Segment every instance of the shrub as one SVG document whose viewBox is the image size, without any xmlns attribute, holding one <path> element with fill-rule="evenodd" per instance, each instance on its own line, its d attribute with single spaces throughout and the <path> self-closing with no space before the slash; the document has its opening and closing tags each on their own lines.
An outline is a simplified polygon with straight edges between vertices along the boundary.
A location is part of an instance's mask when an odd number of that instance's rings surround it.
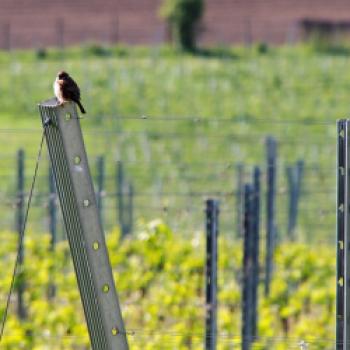
<svg viewBox="0 0 350 350">
<path fill-rule="evenodd" d="M 176 43 L 183 49 L 187 51 L 194 51 L 196 48 L 196 26 L 202 15 L 204 6 L 204 0 L 164 0 L 161 10 L 161 14 L 169 23 L 171 27 L 172 36 Z"/>
</svg>

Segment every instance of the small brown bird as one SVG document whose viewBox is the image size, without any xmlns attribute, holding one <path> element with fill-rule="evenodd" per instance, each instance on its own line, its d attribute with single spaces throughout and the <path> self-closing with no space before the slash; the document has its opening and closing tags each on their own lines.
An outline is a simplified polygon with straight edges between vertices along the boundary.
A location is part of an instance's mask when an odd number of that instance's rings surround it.
<svg viewBox="0 0 350 350">
<path fill-rule="evenodd" d="M 54 83 L 54 92 L 60 104 L 63 104 L 64 102 L 71 101 L 75 102 L 79 106 L 81 113 L 85 114 L 86 112 L 80 101 L 80 90 L 76 82 L 72 79 L 68 73 L 64 71 L 60 71 L 57 75 L 56 79 Z"/>
</svg>

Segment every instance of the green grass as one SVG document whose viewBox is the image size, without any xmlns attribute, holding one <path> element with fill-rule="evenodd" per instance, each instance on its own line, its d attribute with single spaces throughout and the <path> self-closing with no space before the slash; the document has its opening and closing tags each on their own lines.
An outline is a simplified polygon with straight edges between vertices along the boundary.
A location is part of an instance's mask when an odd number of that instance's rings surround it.
<svg viewBox="0 0 350 350">
<path fill-rule="evenodd" d="M 281 236 L 285 234 L 287 202 L 285 175 L 285 166 L 303 158 L 306 166 L 304 190 L 311 193 L 329 190 L 329 194 L 304 195 L 301 199 L 301 210 L 298 234 L 301 239 L 316 238 L 333 240 L 335 184 L 336 119 L 348 116 L 350 77 L 347 73 L 349 60 L 347 51 L 318 50 L 309 46 L 272 48 L 262 53 L 259 47 L 223 49 L 204 51 L 197 55 L 182 54 L 167 47 L 134 49 L 121 47 L 107 48 L 90 45 L 83 48 L 68 49 L 64 54 L 54 49 L 48 49 L 45 58 L 38 58 L 34 51 L 0 53 L 0 128 L 30 129 L 26 132 L 1 132 L 4 148 L 0 153 L 0 191 L 12 196 L 15 188 L 15 151 L 21 147 L 27 151 L 27 173 L 29 182 L 40 137 L 40 126 L 36 103 L 52 96 L 52 84 L 57 70 L 64 69 L 71 73 L 81 86 L 83 102 L 89 114 L 82 122 L 90 161 L 94 173 L 95 156 L 105 154 L 107 162 L 107 193 L 116 192 L 114 177 L 116 159 L 124 161 L 128 175 L 134 183 L 137 192 L 152 193 L 151 197 L 135 197 L 135 215 L 137 219 L 163 216 L 170 224 L 183 229 L 202 228 L 204 195 L 193 198 L 166 196 L 161 193 L 195 191 L 200 192 L 235 191 L 235 164 L 243 161 L 246 165 L 246 181 L 254 164 L 264 166 L 265 155 L 264 142 L 266 135 L 273 135 L 279 140 L 278 163 L 278 222 Z M 235 212 L 234 199 L 229 196 L 222 199 L 222 230 L 229 234 L 234 230 Z M 115 200 L 109 196 L 106 200 L 105 225 L 109 228 L 116 223 Z M 31 225 L 45 225 L 45 220 L 39 219 L 44 207 L 34 209 Z M 41 169 L 38 191 L 46 191 L 46 169 Z M 4 226 L 11 225 L 13 213 L 12 207 L 4 211 Z M 124 118 L 145 116 L 149 119 L 129 120 Z M 165 213 L 160 209 L 165 206 L 170 209 Z M 188 121 L 173 119 L 187 117 Z"/>
</svg>

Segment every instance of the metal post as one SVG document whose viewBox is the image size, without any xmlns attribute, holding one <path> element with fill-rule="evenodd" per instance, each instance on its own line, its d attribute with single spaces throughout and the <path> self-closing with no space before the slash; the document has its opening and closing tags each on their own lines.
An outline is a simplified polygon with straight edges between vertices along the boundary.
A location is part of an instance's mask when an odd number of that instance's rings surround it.
<svg viewBox="0 0 350 350">
<path fill-rule="evenodd" d="M 105 182 L 105 163 L 104 156 L 99 156 L 97 159 L 97 190 L 96 192 L 97 206 L 102 225 L 104 224 L 103 211 L 103 198 Z"/>
<path fill-rule="evenodd" d="M 253 241 L 253 233 L 254 229 L 252 215 L 254 211 L 253 190 L 251 185 L 245 185 L 244 190 L 244 235 L 243 270 L 242 293 L 242 350 L 250 350 L 253 334 L 252 314 L 253 312 L 252 304 L 253 294 L 252 277 L 254 272 L 253 267 L 252 245 Z"/>
<path fill-rule="evenodd" d="M 39 105 L 42 121 L 45 128 L 46 139 L 56 183 L 70 248 L 73 261 L 90 338 L 92 350 L 127 350 L 128 347 L 125 328 L 123 322 L 102 226 L 97 210 L 96 199 L 79 121 L 76 105 L 70 101 L 62 105 L 57 105 L 57 99 L 51 99 Z"/>
<path fill-rule="evenodd" d="M 124 212 L 125 214 L 124 201 L 124 175 L 123 164 L 120 160 L 117 163 L 117 202 L 118 214 L 121 237 L 123 237 L 127 234 L 126 230 L 125 219 Z"/>
<path fill-rule="evenodd" d="M 302 181 L 304 173 L 304 161 L 302 160 L 298 160 L 296 164 L 296 194 L 295 213 L 295 227 L 297 224 L 298 213 L 300 197 L 302 190 Z"/>
<path fill-rule="evenodd" d="M 350 347 L 350 324 L 349 320 L 350 310 L 350 282 L 349 284 L 350 276 L 350 221 L 349 213 L 350 177 L 350 120 L 338 120 L 337 125 L 338 136 L 337 159 L 337 249 L 337 275 L 336 298 L 336 350 L 348 350 Z"/>
<path fill-rule="evenodd" d="M 24 165 L 25 155 L 24 150 L 20 149 L 17 154 L 17 198 L 16 221 L 16 230 L 19 238 L 22 233 L 24 222 L 24 206 L 25 202 L 24 183 Z M 25 282 L 23 272 L 20 272 L 20 276 L 18 277 L 17 290 L 17 314 L 20 319 L 25 319 L 26 315 L 26 310 L 24 305 L 24 301 L 23 297 L 25 289 Z M 18 263 L 19 267 L 19 271 L 23 270 L 22 268 L 24 260 L 24 249 L 23 244 L 19 252 L 19 259 Z"/>
<path fill-rule="evenodd" d="M 267 153 L 267 197 L 266 210 L 267 214 L 266 229 L 266 248 L 265 271 L 265 296 L 269 296 L 271 277 L 272 279 L 273 267 L 273 256 L 275 245 L 276 235 L 275 212 L 276 181 L 276 157 L 277 159 L 276 140 L 272 137 L 268 137 L 266 141 Z"/>
<path fill-rule="evenodd" d="M 258 297 L 259 275 L 260 268 L 259 267 L 259 246 L 260 238 L 259 240 L 260 218 L 260 171 L 259 167 L 255 167 L 253 177 L 253 197 L 252 199 L 253 211 L 252 215 L 253 219 L 252 242 L 252 254 L 253 270 L 252 277 L 253 281 L 252 286 L 252 299 L 251 303 L 252 307 L 252 337 L 256 338 L 258 336 L 257 332 L 258 312 Z"/>
<path fill-rule="evenodd" d="M 127 219 L 128 217 L 127 224 L 127 233 L 132 233 L 133 227 L 133 204 L 134 190 L 133 185 L 129 183 L 128 186 L 128 202 L 127 209 L 128 214 Z"/>
<path fill-rule="evenodd" d="M 243 228 L 243 221 L 242 217 L 243 205 L 243 191 L 244 165 L 240 162 L 237 166 L 237 173 L 236 204 L 237 215 L 236 218 L 237 230 L 236 237 L 240 238 L 244 235 L 242 234 Z"/>
<path fill-rule="evenodd" d="M 286 168 L 286 172 L 288 183 L 289 194 L 288 211 L 288 222 L 287 233 L 291 240 L 295 240 L 295 236 L 294 232 L 297 224 L 298 208 L 299 201 L 301 189 L 301 184 L 303 172 L 303 168 L 304 164 L 302 160 L 299 160 L 294 168 L 290 166 Z"/>
<path fill-rule="evenodd" d="M 53 251 L 57 241 L 57 207 L 56 198 L 57 196 L 55 184 L 53 171 L 51 166 L 49 166 L 49 177 L 48 175 L 49 183 L 49 203 L 48 207 L 49 215 L 49 229 L 51 237 L 51 248 Z"/>
<path fill-rule="evenodd" d="M 205 349 L 208 350 L 216 350 L 217 326 L 217 260 L 218 256 L 217 247 L 217 240 L 219 232 L 218 227 L 219 203 L 217 200 L 209 199 L 206 202 L 206 280 L 206 326 Z"/>
</svg>

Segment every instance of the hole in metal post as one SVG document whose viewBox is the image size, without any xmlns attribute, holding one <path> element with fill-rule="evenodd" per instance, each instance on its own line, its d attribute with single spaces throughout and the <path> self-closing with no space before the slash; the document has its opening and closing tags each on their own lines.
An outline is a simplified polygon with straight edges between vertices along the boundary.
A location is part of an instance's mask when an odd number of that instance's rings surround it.
<svg viewBox="0 0 350 350">
<path fill-rule="evenodd" d="M 93 249 L 96 251 L 99 249 L 100 245 L 98 241 L 94 241 L 96 242 L 93 242 Z"/>
<path fill-rule="evenodd" d="M 118 328 L 114 327 L 112 329 L 112 335 L 115 336 L 119 334 L 119 332 Z"/>
<path fill-rule="evenodd" d="M 68 120 L 72 119 L 71 118 L 71 114 L 70 113 L 66 113 L 65 115 L 65 119 Z"/>
<path fill-rule="evenodd" d="M 104 293 L 108 293 L 110 288 L 109 289 L 109 285 L 108 284 L 104 284 L 106 285 L 103 285 L 102 290 Z"/>
<path fill-rule="evenodd" d="M 84 207 L 88 207 L 90 205 L 90 201 L 87 199 L 86 198 L 83 202 Z"/>
<path fill-rule="evenodd" d="M 74 164 L 78 165 L 79 163 L 80 165 L 81 160 L 82 159 L 78 156 L 75 156 L 74 159 Z"/>
</svg>

